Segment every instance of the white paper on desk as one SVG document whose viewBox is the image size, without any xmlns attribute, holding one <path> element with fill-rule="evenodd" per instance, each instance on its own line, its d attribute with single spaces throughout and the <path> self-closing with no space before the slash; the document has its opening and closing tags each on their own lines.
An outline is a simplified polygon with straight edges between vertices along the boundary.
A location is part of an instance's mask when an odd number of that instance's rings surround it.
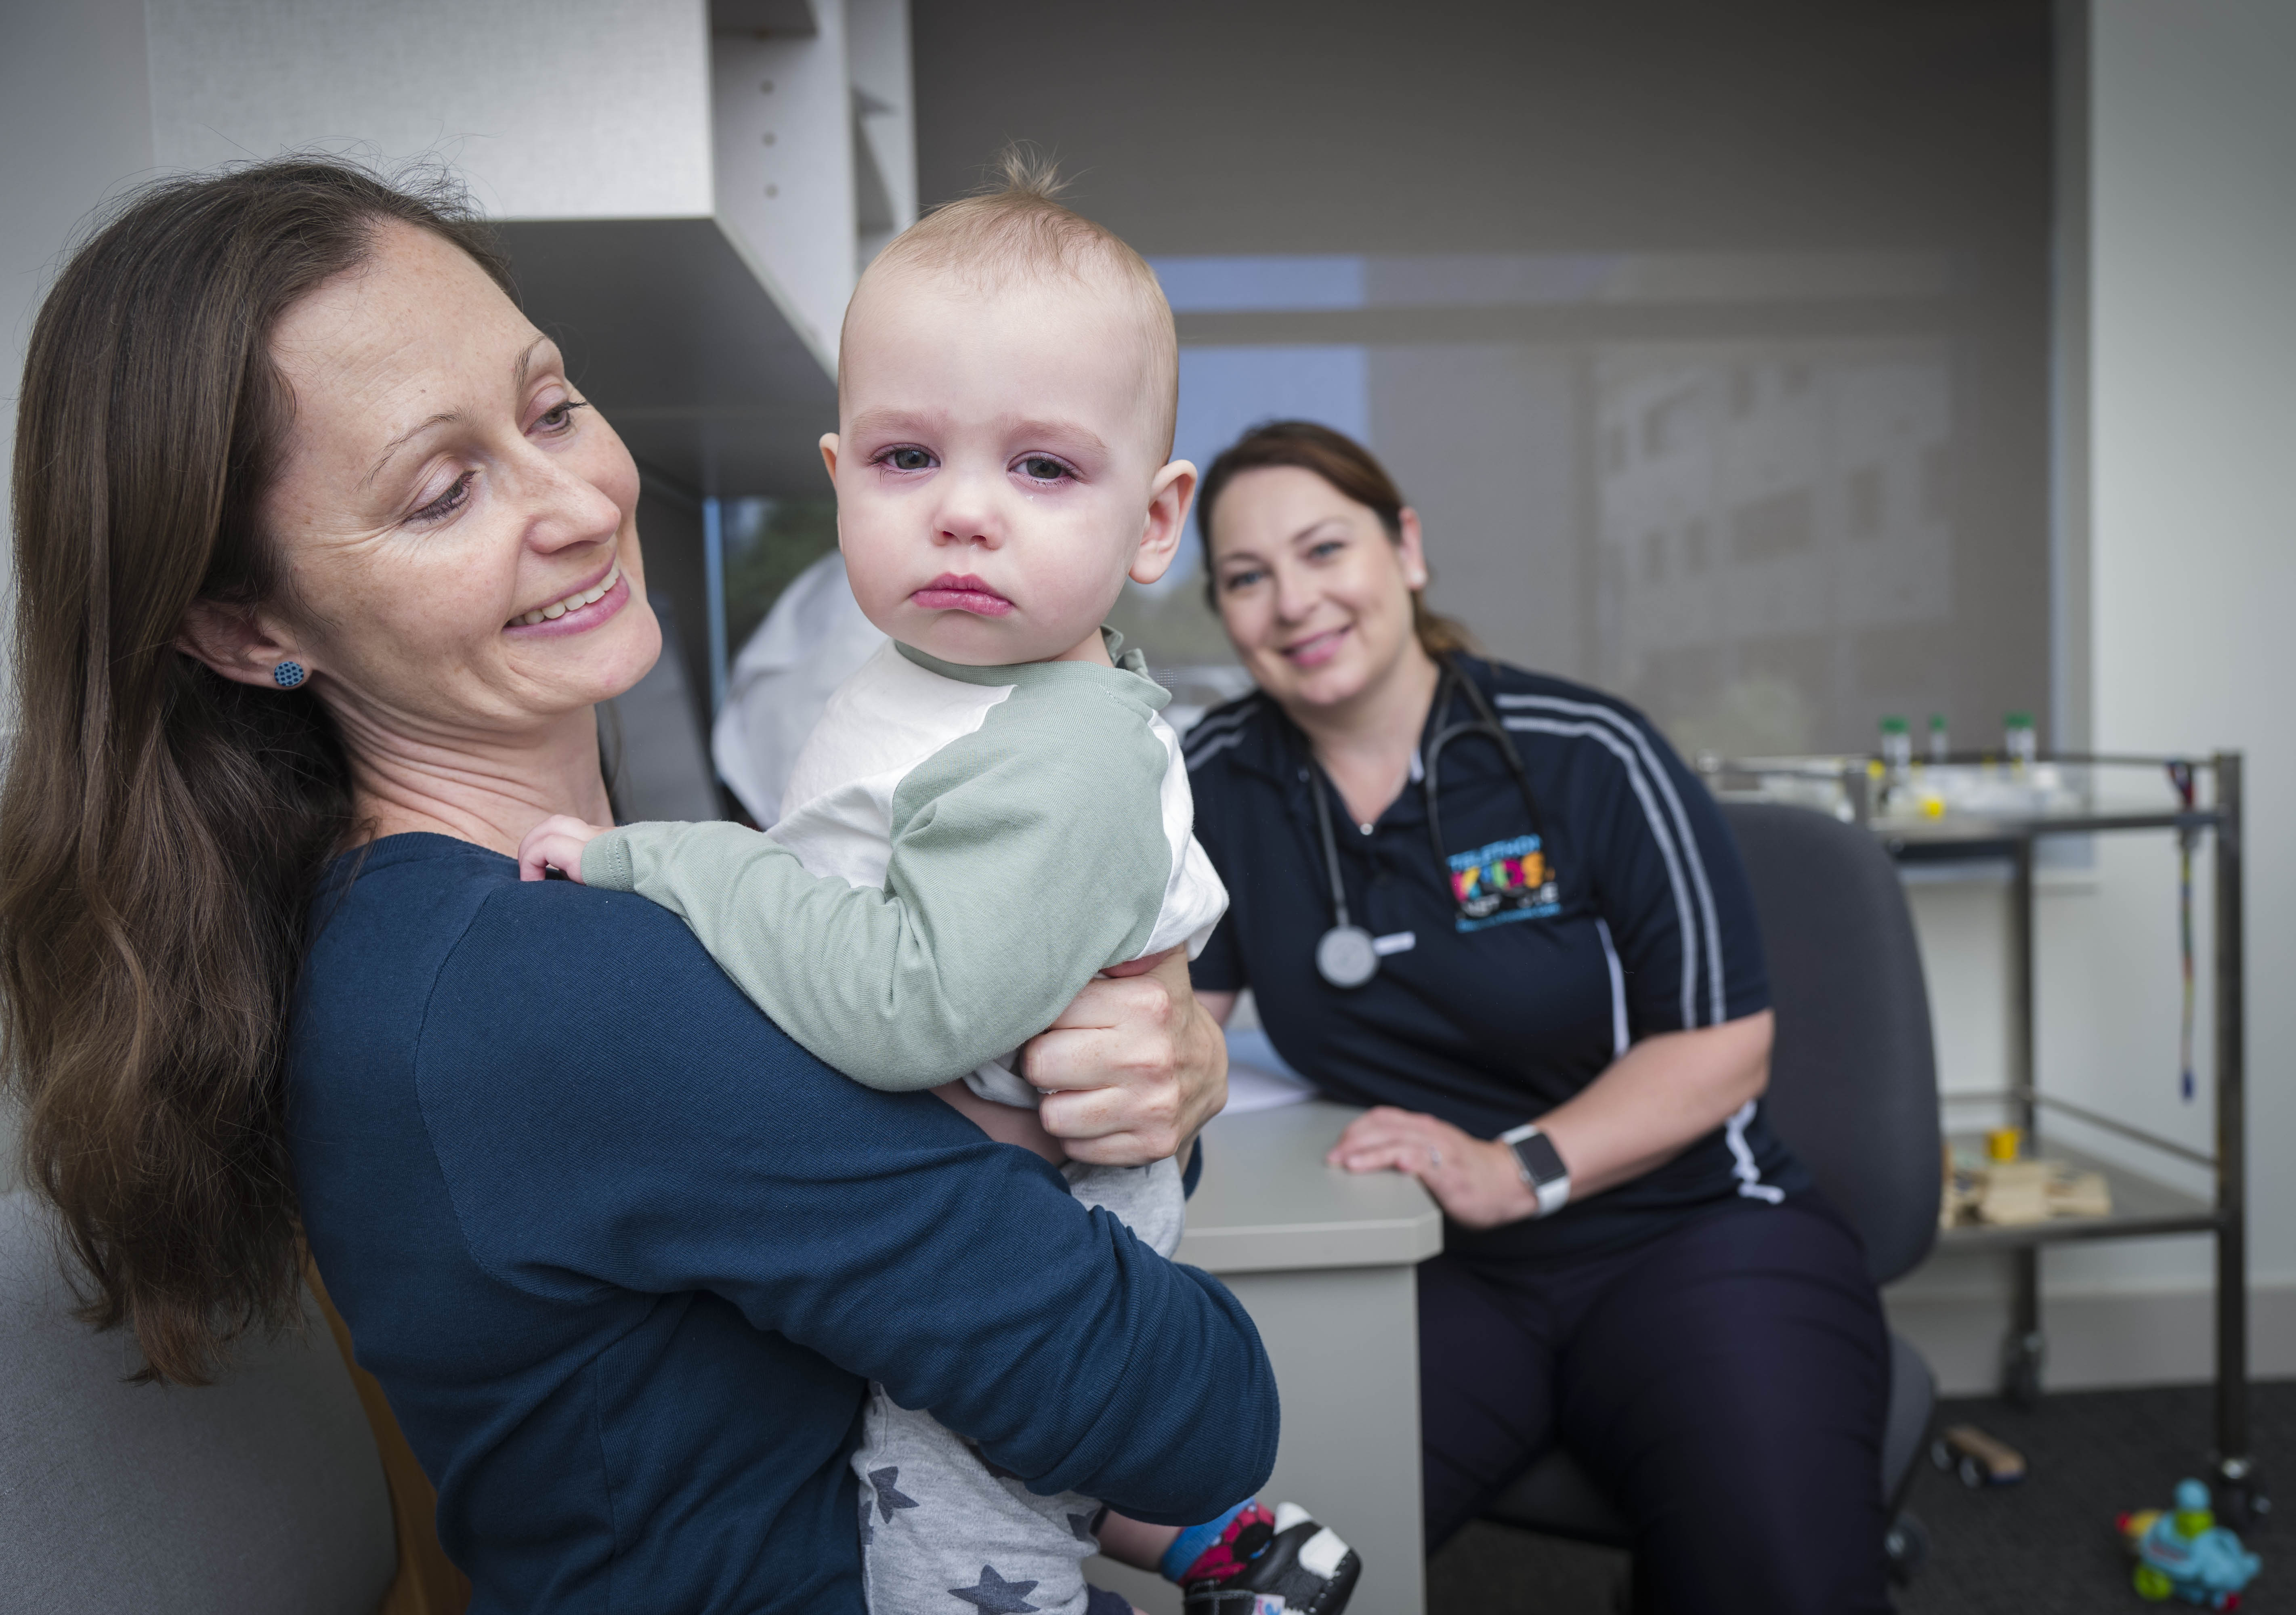
<svg viewBox="0 0 2296 1615">
<path fill-rule="evenodd" d="M 1229 1058 L 1229 1097 L 1223 1114 L 1234 1115 L 1269 1110 L 1310 1099 L 1316 1095 L 1316 1087 L 1284 1062 L 1263 1029 L 1229 1029 L 1226 1035 Z"/>
</svg>

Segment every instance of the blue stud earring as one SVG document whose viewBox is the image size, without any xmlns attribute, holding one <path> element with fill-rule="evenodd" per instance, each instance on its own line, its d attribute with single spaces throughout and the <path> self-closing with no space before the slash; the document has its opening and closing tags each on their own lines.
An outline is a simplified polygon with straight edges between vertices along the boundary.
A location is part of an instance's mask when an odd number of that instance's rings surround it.
<svg viewBox="0 0 2296 1615">
<path fill-rule="evenodd" d="M 307 671 L 299 662 L 290 660 L 277 664 L 273 670 L 274 682 L 282 689 L 292 689 L 303 683 L 308 676 Z"/>
</svg>

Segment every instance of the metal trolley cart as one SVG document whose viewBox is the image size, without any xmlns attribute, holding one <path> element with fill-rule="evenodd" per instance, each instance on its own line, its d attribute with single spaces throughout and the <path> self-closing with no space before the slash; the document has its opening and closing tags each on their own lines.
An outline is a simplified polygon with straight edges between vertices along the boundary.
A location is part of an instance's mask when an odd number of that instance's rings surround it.
<svg viewBox="0 0 2296 1615">
<path fill-rule="evenodd" d="M 2214 1193 L 2205 1199 L 2052 1139 L 2050 1155 L 2106 1178 L 2110 1213 L 2004 1226 L 1957 1226 L 1940 1230 L 1940 1249 L 2003 1250 L 2013 1258 L 2012 1317 L 2003 1352 L 2003 1394 L 2025 1406 L 2040 1397 L 2046 1344 L 2040 1320 L 2039 1246 L 2050 1242 L 2203 1233 L 2215 1236 L 2216 1439 L 2211 1460 L 2220 1513 L 2243 1529 L 2270 1507 L 2267 1490 L 2251 1457 L 2247 1396 L 2242 800 L 2242 754 L 2220 751 L 2204 758 L 2055 753 L 2011 761 L 1997 755 L 1958 754 L 1918 764 L 1863 756 L 1700 761 L 1718 795 L 1798 801 L 1868 826 L 1902 865 L 2005 861 L 2008 866 L 2008 1088 L 1940 1094 L 1948 1111 L 1992 1104 L 2038 1146 L 2046 1117 L 2065 1117 L 2210 1172 Z M 2215 1150 L 2206 1153 L 2040 1090 L 2036 1056 L 2034 899 L 2037 844 L 2044 839 L 2139 831 L 2173 832 L 2185 859 L 2187 898 L 2192 856 L 2203 836 L 2210 842 L 2214 898 L 2210 971 L 2213 996 Z M 2114 784 L 2168 783 L 2160 806 L 2111 807 Z"/>
</svg>

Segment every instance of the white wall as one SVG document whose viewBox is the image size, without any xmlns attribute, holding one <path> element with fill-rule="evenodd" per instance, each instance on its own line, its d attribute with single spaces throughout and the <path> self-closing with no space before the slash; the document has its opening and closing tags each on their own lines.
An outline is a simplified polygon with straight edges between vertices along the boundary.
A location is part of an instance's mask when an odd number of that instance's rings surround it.
<svg viewBox="0 0 2296 1615">
<path fill-rule="evenodd" d="M 74 0 L 67 5 L 12 0 L 0 13 L 0 332 L 6 340 L 0 372 L 0 508 L 11 508 L 12 448 L 24 349 L 37 309 L 67 244 L 104 198 L 152 167 L 152 135 L 148 107 L 144 9 L 141 0 Z M 0 1193 L 14 1186 L 14 1129 L 0 1107 Z M 0 659 L 0 714 L 12 709 L 5 661 Z M 0 576 L 7 570 L 7 540 L 0 540 Z"/>
<path fill-rule="evenodd" d="M 718 213 L 768 263 L 795 324 L 826 366 L 833 370 L 839 327 L 857 275 L 853 120 L 842 5 L 816 6 L 820 28 L 814 36 L 796 38 L 720 37 L 714 43 L 710 76 L 719 111 L 715 127 Z"/>
<path fill-rule="evenodd" d="M 0 507 L 7 504 L 24 348 L 37 309 L 66 246 L 101 201 L 153 168 L 153 143 L 148 102 L 143 4 L 138 0 L 78 0 L 69 5 L 44 5 L 12 0 L 0 13 L 0 148 L 8 157 L 0 166 L 0 328 L 6 337 L 4 372 L 0 372 L 0 425 L 11 451 L 0 463 Z"/>
<path fill-rule="evenodd" d="M 2079 228 L 2068 267 L 2086 279 L 2087 410 L 2066 463 L 2082 482 L 2065 500 L 2076 561 L 2064 613 L 2088 630 L 2085 668 L 2095 745 L 2103 750 L 2244 750 L 2248 757 L 2247 931 L 2252 1349 L 2259 1374 L 2296 1374 L 2296 1179 L 2284 1168 L 2296 1144 L 2296 998 L 2285 988 L 2296 965 L 2296 756 L 2288 703 L 2296 688 L 2296 482 L 2290 474 L 2296 422 L 2296 10 L 2281 0 L 2216 0 L 2205 6 L 2164 6 L 2152 0 L 2094 0 L 2086 40 L 2087 162 L 2069 165 L 2065 217 Z M 2164 837 L 2102 840 L 2094 875 L 2056 881 L 2042 897 L 2040 1016 L 2043 1085 L 2202 1148 L 2211 1140 L 2205 986 L 2200 1034 L 2202 1096 L 2189 1107 L 2177 1100 L 2174 857 Z M 2202 1378 L 2210 1373 L 2210 1242 L 2196 1238 L 2054 1252 L 2045 1271 L 2057 1383 Z M 1999 888 L 1958 887 L 1916 891 L 1948 1086 L 1979 1087 L 1999 1078 Z M 1983 1384 L 2000 1326 L 1998 1268 L 1990 1263 L 1939 1263 L 1893 1295 L 1893 1310 L 1937 1356 L 1949 1382 Z"/>
<path fill-rule="evenodd" d="M 148 0 L 152 131 L 159 161 L 172 168 L 196 169 L 309 147 L 368 152 L 387 161 L 430 153 L 454 162 L 489 216 L 524 218 L 613 218 L 708 215 L 712 210 L 709 24 L 704 0 L 588 0 L 553 7 L 548 27 L 525 0 L 391 0 L 390 4 L 349 4 L 339 0 Z"/>
<path fill-rule="evenodd" d="M 2289 455 L 2296 437 L 2296 10 L 2277 0 L 2219 0 L 2201 9 L 2104 0 L 2095 6 L 2091 54 L 2092 693 L 2096 743 L 2107 749 L 2232 744 L 2248 751 L 2251 815 L 2247 840 L 2248 1042 L 2254 1272 L 2263 1283 L 2296 1283 L 2296 1184 L 2280 1166 L 2296 1143 L 2296 1002 L 2284 988 L 2296 967 L 2290 903 L 2296 891 L 2296 758 L 2288 701 L 2295 687 L 2296 516 Z M 2143 896 L 2108 882 L 2085 939 L 2104 990 L 2136 947 Z"/>
</svg>

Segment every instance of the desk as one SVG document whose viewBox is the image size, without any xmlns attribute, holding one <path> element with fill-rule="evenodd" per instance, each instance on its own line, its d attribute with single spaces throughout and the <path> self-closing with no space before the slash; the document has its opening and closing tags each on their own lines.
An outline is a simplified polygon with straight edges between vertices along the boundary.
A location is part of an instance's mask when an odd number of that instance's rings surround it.
<svg viewBox="0 0 2296 1615">
<path fill-rule="evenodd" d="M 1368 1615 L 1422 1615 L 1424 1608 L 1414 1266 L 1442 1249 L 1441 1214 L 1416 1181 L 1395 1173 L 1353 1176 L 1324 1165 L 1322 1157 L 1356 1112 L 1340 1105 L 1314 1102 L 1214 1120 L 1204 1132 L 1205 1168 L 1177 1258 L 1219 1275 L 1251 1315 L 1274 1365 L 1283 1401 L 1283 1431 L 1273 1479 L 1259 1495 L 1264 1504 L 1299 1501 L 1362 1554 L 1365 1570 L 1351 1607 Z M 1086 1575 L 1153 1615 L 1177 1615 L 1178 1590 L 1152 1575 L 1095 1558 Z"/>
</svg>

